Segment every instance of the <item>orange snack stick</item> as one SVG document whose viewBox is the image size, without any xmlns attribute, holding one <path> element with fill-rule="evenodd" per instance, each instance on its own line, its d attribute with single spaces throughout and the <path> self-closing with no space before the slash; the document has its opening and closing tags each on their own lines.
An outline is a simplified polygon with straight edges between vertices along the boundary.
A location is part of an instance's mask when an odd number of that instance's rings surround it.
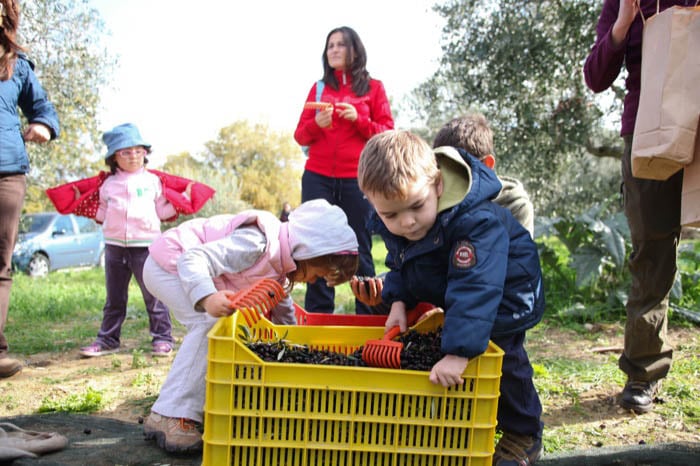
<svg viewBox="0 0 700 466">
<path fill-rule="evenodd" d="M 317 110 L 321 111 L 326 110 L 333 107 L 333 104 L 328 102 L 306 102 L 304 105 L 304 109 L 307 110 Z"/>
</svg>

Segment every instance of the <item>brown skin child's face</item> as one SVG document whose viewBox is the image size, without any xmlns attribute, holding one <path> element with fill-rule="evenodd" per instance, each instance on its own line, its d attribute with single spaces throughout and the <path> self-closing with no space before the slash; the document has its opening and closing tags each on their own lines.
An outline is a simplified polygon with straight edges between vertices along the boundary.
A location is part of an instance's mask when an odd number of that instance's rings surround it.
<svg viewBox="0 0 700 466">
<path fill-rule="evenodd" d="M 327 267 L 307 265 L 304 267 L 300 267 L 294 272 L 293 281 L 301 283 L 313 283 L 318 279 L 323 277 L 326 281 L 328 286 L 334 286 L 339 284 L 335 282 L 335 277 L 337 277 L 337 271 Z"/>
<path fill-rule="evenodd" d="M 442 179 L 436 184 L 424 179 L 411 184 L 408 189 L 406 199 L 394 199 L 386 198 L 382 193 L 365 193 L 368 199 L 389 231 L 395 235 L 403 237 L 411 241 L 417 241 L 423 239 L 435 223 L 438 212 L 438 202 L 443 190 Z"/>
</svg>

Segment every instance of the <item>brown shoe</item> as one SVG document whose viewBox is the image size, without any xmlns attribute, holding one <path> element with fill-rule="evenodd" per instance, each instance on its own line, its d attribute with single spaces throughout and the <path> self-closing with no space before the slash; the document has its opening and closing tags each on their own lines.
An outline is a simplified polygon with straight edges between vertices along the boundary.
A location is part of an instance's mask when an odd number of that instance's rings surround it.
<svg viewBox="0 0 700 466">
<path fill-rule="evenodd" d="M 155 439 L 159 447 L 171 453 L 185 453 L 198 452 L 202 450 L 202 436 L 197 427 L 196 422 L 185 418 L 176 418 L 163 416 L 152 411 L 144 423 L 144 434 L 146 439 Z"/>
<path fill-rule="evenodd" d="M 0 378 L 4 378 L 11 377 L 22 369 L 22 365 L 21 362 L 15 359 L 9 358 L 0 358 Z"/>
</svg>

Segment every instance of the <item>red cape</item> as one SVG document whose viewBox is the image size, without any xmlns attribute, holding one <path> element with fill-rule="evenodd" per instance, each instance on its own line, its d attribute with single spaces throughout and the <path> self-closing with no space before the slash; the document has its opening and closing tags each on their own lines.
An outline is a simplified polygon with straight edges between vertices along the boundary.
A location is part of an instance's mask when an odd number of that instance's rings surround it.
<svg viewBox="0 0 700 466">
<path fill-rule="evenodd" d="M 94 218 L 99 205 L 99 190 L 104 181 L 111 174 L 101 171 L 97 176 L 86 178 L 47 189 L 46 193 L 58 212 L 64 214 L 72 213 L 77 215 Z M 147 170 L 159 177 L 163 186 L 163 191 L 167 200 L 172 203 L 179 214 L 165 221 L 174 221 L 180 214 L 189 215 L 198 212 L 214 194 L 215 190 L 207 185 L 181 177 L 156 170 L 149 169 Z M 189 199 L 184 195 L 185 189 L 189 183 L 193 183 Z"/>
</svg>

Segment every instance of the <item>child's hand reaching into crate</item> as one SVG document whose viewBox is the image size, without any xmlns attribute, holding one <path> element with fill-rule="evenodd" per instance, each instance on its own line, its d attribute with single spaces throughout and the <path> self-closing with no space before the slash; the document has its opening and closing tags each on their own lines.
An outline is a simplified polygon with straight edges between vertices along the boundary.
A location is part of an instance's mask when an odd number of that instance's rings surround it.
<svg viewBox="0 0 700 466">
<path fill-rule="evenodd" d="M 432 383 L 441 385 L 447 388 L 458 385 L 461 385 L 465 382 L 462 376 L 467 366 L 469 360 L 466 358 L 448 354 L 435 364 L 430 372 L 429 379 Z"/>
<path fill-rule="evenodd" d="M 202 309 L 212 316 L 217 318 L 231 315 L 235 311 L 231 307 L 231 301 L 235 294 L 233 291 L 225 290 L 220 290 L 201 299 L 197 304 L 196 309 Z"/>
</svg>

